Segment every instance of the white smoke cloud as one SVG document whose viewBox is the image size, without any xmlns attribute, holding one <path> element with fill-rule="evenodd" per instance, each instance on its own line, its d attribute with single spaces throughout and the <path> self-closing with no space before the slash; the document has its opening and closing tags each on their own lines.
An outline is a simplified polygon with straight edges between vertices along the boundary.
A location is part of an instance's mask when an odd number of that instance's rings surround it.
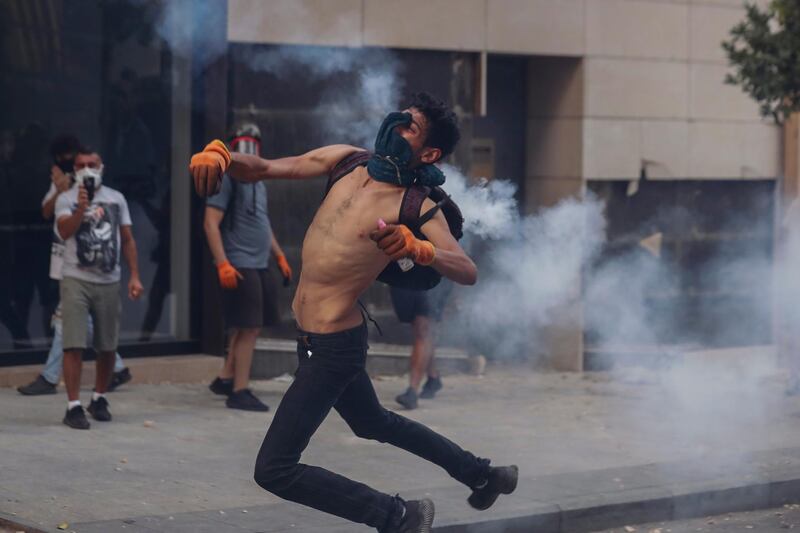
<svg viewBox="0 0 800 533">
<path fill-rule="evenodd" d="M 301 79 L 309 83 L 322 82 L 318 106 L 312 111 L 320 118 L 316 123 L 329 143 L 349 143 L 368 148 L 372 147 L 378 126 L 388 110 L 396 109 L 401 96 L 399 79 L 401 64 L 394 54 L 385 49 L 341 48 L 284 45 L 275 47 L 255 46 L 241 50 L 237 57 L 255 72 L 266 72 L 284 80 Z M 337 76 L 345 75 L 350 82 L 344 85 L 335 82 Z"/>
<path fill-rule="evenodd" d="M 467 178 L 452 165 L 442 165 L 448 180 L 444 187 L 461 209 L 465 219 L 465 248 L 481 249 L 479 284 L 459 292 L 459 305 L 455 306 L 455 316 L 448 316 L 442 327 L 451 327 L 464 339 L 463 330 L 469 330 L 467 343 L 490 343 L 494 354 L 500 356 L 530 356 L 535 352 L 520 353 L 524 346 L 535 346 L 540 330 L 555 321 L 567 319 L 561 309 L 580 298 L 580 278 L 585 265 L 595 257 L 605 240 L 605 223 L 602 203 L 590 195 L 583 199 L 569 198 L 534 215 L 521 216 L 515 197 L 516 187 L 507 180 L 484 180 L 470 187 Z"/>
</svg>

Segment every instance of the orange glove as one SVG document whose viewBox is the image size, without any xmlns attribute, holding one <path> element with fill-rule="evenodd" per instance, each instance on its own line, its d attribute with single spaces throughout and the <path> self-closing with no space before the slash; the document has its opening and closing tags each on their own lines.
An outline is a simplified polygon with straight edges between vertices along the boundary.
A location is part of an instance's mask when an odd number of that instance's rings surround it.
<svg viewBox="0 0 800 533">
<path fill-rule="evenodd" d="M 220 188 L 223 174 L 229 167 L 231 163 L 231 155 L 226 145 L 221 140 L 213 140 L 205 147 L 203 151 L 192 156 L 189 168 L 190 173 L 193 179 L 197 194 L 201 196 L 210 196 L 218 193 Z"/>
<path fill-rule="evenodd" d="M 239 279 L 243 279 L 243 277 L 227 260 L 222 263 L 217 265 L 218 275 L 220 283 L 223 289 L 232 290 L 237 288 Z"/>
<path fill-rule="evenodd" d="M 275 259 L 284 281 L 284 286 L 289 286 L 292 280 L 293 274 L 292 270 L 286 258 L 283 254 L 278 254 L 280 255 L 275 256 Z"/>
<path fill-rule="evenodd" d="M 417 239 L 411 231 L 404 225 L 395 225 L 391 224 L 372 232 L 369 237 L 376 242 L 378 247 L 386 253 L 393 260 L 398 260 L 406 257 L 410 258 L 416 263 L 425 266 L 430 265 L 435 260 L 435 247 L 431 242 L 423 240 Z"/>
</svg>

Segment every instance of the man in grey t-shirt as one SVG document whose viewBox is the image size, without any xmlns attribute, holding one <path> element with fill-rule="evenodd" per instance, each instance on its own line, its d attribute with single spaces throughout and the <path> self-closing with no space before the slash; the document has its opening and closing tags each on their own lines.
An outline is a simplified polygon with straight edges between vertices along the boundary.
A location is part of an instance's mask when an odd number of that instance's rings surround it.
<svg viewBox="0 0 800 533">
<path fill-rule="evenodd" d="M 287 286 L 291 281 L 292 271 L 273 233 L 268 216 L 266 183 L 241 184 L 224 175 L 220 193 L 207 199 L 204 223 L 204 229 L 215 262 L 222 291 L 225 323 L 229 333 L 229 347 L 225 363 L 219 374 L 209 387 L 216 394 L 227 395 L 226 405 L 230 408 L 257 411 L 268 411 L 268 406 L 256 398 L 248 387 L 250 371 L 255 344 L 262 327 L 276 323 L 279 319 L 274 288 L 267 271 L 270 251 L 275 259 Z M 235 150 L 258 153 L 257 137 L 253 135 L 238 135 L 231 144 Z"/>
<path fill-rule="evenodd" d="M 60 284 L 64 354 L 63 373 L 68 396 L 68 407 L 63 422 L 74 429 L 90 429 L 79 398 L 83 351 L 87 346 L 86 334 L 89 314 L 94 318 L 94 334 L 93 345 L 97 353 L 95 389 L 88 411 L 97 421 L 111 421 L 111 416 L 105 396 L 111 377 L 118 338 L 120 306 L 119 285 L 121 275 L 120 256 L 124 256 L 130 270 L 128 294 L 131 299 L 138 299 L 143 290 L 139 277 L 136 246 L 131 230 L 131 220 L 126 200 L 121 193 L 101 184 L 103 169 L 102 159 L 96 152 L 83 148 L 76 155 L 74 166 L 77 185 L 59 196 L 55 206 L 56 227 L 60 237 L 65 241 L 62 272 L 63 278 Z"/>
</svg>

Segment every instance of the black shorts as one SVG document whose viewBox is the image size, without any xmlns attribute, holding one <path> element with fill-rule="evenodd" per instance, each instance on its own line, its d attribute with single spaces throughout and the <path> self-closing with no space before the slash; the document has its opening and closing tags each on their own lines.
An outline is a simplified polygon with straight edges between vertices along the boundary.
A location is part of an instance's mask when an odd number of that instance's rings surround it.
<svg viewBox="0 0 800 533">
<path fill-rule="evenodd" d="M 401 323 L 412 323 L 416 317 L 421 316 L 428 317 L 435 321 L 440 321 L 445 305 L 453 286 L 451 282 L 443 279 L 439 285 L 428 291 L 420 291 L 391 287 L 390 290 L 392 303 L 396 314 Z"/>
<path fill-rule="evenodd" d="M 237 288 L 232 290 L 222 289 L 222 296 L 226 328 L 259 328 L 276 324 L 281 320 L 277 307 L 276 287 L 267 269 L 236 268 L 245 279 L 238 280 Z"/>
</svg>

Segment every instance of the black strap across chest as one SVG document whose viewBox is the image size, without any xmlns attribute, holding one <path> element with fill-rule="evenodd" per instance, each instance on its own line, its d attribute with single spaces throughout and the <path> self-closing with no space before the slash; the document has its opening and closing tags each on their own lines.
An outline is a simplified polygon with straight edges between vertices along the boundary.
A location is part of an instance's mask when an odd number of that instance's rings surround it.
<svg viewBox="0 0 800 533">
<path fill-rule="evenodd" d="M 413 185 L 406 189 L 400 206 L 399 221 L 413 231 L 418 238 L 426 239 L 420 229 L 441 209 L 444 214 L 451 232 L 459 240 L 462 235 L 463 217 L 458 207 L 440 187 L 431 188 L 420 185 Z M 391 286 L 415 290 L 428 290 L 436 286 L 441 281 L 441 274 L 429 266 L 416 265 L 410 270 L 405 272 L 400 269 L 396 262 L 390 262 L 377 279 Z M 371 156 L 369 151 L 358 151 L 342 159 L 330 172 L 325 192 L 325 197 L 336 182 L 360 166 L 366 166 Z M 430 198 L 437 204 L 432 208 L 423 214 L 419 214 L 426 198 Z"/>
</svg>

